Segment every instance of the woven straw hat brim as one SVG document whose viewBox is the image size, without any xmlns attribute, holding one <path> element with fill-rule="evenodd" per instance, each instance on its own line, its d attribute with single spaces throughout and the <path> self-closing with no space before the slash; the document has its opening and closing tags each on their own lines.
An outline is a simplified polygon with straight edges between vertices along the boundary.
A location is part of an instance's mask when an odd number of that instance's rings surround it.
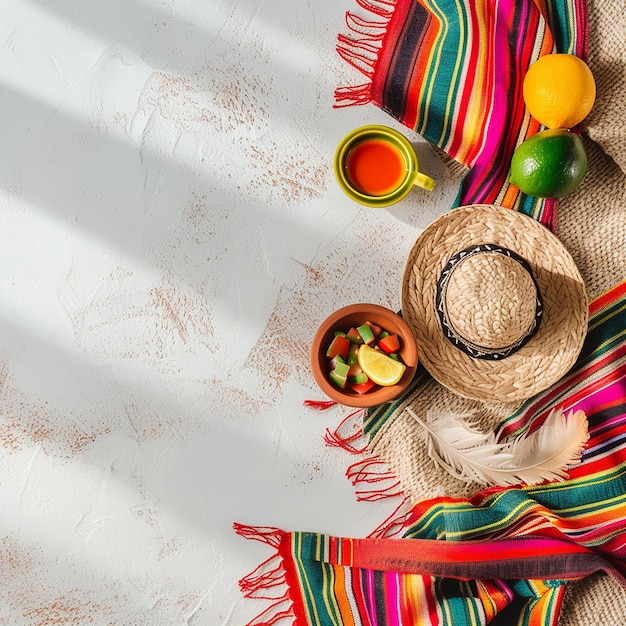
<svg viewBox="0 0 626 626">
<path fill-rule="evenodd" d="M 517 211 L 489 205 L 470 205 L 452 210 L 429 225 L 418 238 L 410 252 L 404 273 L 402 289 L 402 306 L 403 316 L 414 333 L 418 347 L 418 357 L 433 378 L 459 395 L 471 399 L 495 402 L 508 402 L 526 399 L 550 386 L 567 373 L 578 357 L 586 335 L 588 319 L 588 303 L 583 280 L 573 259 L 557 237 L 539 222 Z M 474 358 L 457 348 L 444 336 L 436 310 L 437 281 L 451 256 L 461 250 L 477 244 L 494 244 L 514 251 L 528 262 L 542 297 L 544 308 L 543 318 L 538 330 L 526 344 L 515 353 L 501 360 L 494 361 Z"/>
</svg>

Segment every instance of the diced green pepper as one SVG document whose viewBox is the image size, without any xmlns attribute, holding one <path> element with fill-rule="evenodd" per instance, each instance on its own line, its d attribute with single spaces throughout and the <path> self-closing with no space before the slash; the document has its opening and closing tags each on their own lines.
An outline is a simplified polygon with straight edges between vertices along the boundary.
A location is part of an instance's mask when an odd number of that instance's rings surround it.
<svg viewBox="0 0 626 626">
<path fill-rule="evenodd" d="M 369 325 L 367 323 L 358 327 L 357 329 L 362 338 L 364 343 L 369 345 L 374 341 L 375 337 L 374 333 Z"/>
<path fill-rule="evenodd" d="M 379 336 L 383 329 L 378 325 L 370 321 L 366 321 L 365 324 L 369 326 L 373 333 L 375 337 Z"/>
<path fill-rule="evenodd" d="M 361 372 L 354 375 L 349 375 L 348 378 L 348 382 L 352 384 L 361 384 L 366 383 L 369 379 L 367 375 L 365 373 Z"/>
<path fill-rule="evenodd" d="M 329 372 L 329 378 L 338 388 L 344 389 L 347 382 L 348 374 L 350 366 L 343 362 L 337 362 L 335 368 Z"/>
<path fill-rule="evenodd" d="M 360 345 L 353 342 L 350 346 L 346 360 L 347 364 L 353 365 L 358 362 L 358 352 Z"/>
<path fill-rule="evenodd" d="M 337 374 L 333 369 L 329 374 L 329 380 L 337 387 L 341 389 L 345 388 L 347 381 L 347 377 L 342 377 Z"/>
<path fill-rule="evenodd" d="M 338 362 L 332 371 L 343 377 L 347 377 L 348 374 L 350 370 L 350 366 L 344 362 Z"/>
<path fill-rule="evenodd" d="M 329 365 L 330 369 L 336 369 L 337 365 L 340 364 L 346 363 L 346 361 L 341 357 L 342 356 L 338 354 L 330 360 Z"/>
</svg>

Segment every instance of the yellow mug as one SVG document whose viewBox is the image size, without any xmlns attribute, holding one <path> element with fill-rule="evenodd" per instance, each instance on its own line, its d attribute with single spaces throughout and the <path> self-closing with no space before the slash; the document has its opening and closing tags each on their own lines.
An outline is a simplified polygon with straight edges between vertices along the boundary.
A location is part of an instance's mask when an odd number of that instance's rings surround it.
<svg viewBox="0 0 626 626">
<path fill-rule="evenodd" d="M 435 180 L 419 172 L 417 156 L 412 145 L 401 133 L 389 127 L 380 125 L 368 125 L 357 128 L 344 137 L 336 149 L 334 160 L 334 168 L 335 176 L 340 187 L 351 199 L 363 205 L 374 208 L 381 208 L 400 202 L 416 185 L 430 191 L 435 187 Z"/>
</svg>

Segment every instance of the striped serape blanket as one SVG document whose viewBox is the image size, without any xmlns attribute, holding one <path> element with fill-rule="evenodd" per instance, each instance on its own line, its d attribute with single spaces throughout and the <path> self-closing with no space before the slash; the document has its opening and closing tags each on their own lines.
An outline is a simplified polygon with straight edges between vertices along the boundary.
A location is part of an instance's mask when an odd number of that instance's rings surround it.
<svg viewBox="0 0 626 626">
<path fill-rule="evenodd" d="M 556 625 L 567 581 L 580 579 L 598 571 L 606 571 L 626 586 L 626 281 L 590 303 L 589 333 L 576 365 L 567 376 L 546 391 L 532 398 L 502 423 L 501 436 L 519 435 L 536 429 L 553 407 L 586 411 L 590 436 L 580 464 L 570 470 L 567 480 L 530 486 L 488 488 L 467 499 L 442 497 L 417 502 L 403 518 L 398 538 L 379 535 L 360 539 L 340 538 L 313 533 L 235 525 L 238 534 L 270 544 L 276 552 L 239 584 L 246 596 L 272 599 L 269 608 L 250 624 L 269 625 L 289 617 L 295 625 L 371 626 L 446 625 Z M 382 415 L 373 410 L 365 427 L 371 428 Z"/>
<path fill-rule="evenodd" d="M 349 34 L 339 36 L 337 50 L 344 59 L 367 76 L 366 83 L 336 89 L 335 95 L 337 107 L 373 103 L 469 169 L 462 182 L 455 205 L 494 204 L 520 210 L 553 229 L 555 218 L 555 199 L 530 198 L 508 183 L 509 164 L 515 147 L 542 128 L 525 110 L 521 86 L 527 68 L 542 55 L 554 52 L 567 52 L 585 59 L 587 52 L 587 15 L 584 0 L 355 0 L 371 17 L 348 12 L 346 18 Z"/>
</svg>

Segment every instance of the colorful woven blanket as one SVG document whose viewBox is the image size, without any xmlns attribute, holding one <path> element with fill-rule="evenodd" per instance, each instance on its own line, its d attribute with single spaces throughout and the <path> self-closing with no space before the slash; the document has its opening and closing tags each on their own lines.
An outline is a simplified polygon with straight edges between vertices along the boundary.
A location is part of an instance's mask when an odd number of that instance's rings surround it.
<svg viewBox="0 0 626 626">
<path fill-rule="evenodd" d="M 604 569 L 626 586 L 626 342 L 626 281 L 591 303 L 588 338 L 577 363 L 568 376 L 548 390 L 531 399 L 502 424 L 502 436 L 532 431 L 555 405 L 588 413 L 590 437 L 580 465 L 570 471 L 569 478 L 562 482 L 514 488 L 489 488 L 468 499 L 438 498 L 416 503 L 402 522 L 401 539 L 387 538 L 348 539 L 303 532 L 290 533 L 273 528 L 234 527 L 241 535 L 269 543 L 277 552 L 240 584 L 247 596 L 272 598 L 272 605 L 251 624 L 268 625 L 290 616 L 296 626 L 315 625 L 352 626 L 527 625 L 556 626 L 566 582 Z M 367 427 L 371 428 L 381 417 L 381 410 L 371 412 Z"/>
<path fill-rule="evenodd" d="M 510 158 L 518 144 L 541 129 L 526 111 L 522 95 L 522 82 L 527 68 L 542 55 L 554 52 L 568 52 L 586 59 L 587 45 L 586 9 L 582 0 L 357 0 L 373 17 L 369 20 L 349 12 L 346 19 L 350 35 L 339 35 L 338 50 L 342 57 L 367 76 L 367 83 L 338 89 L 336 93 L 337 106 L 373 103 L 469 168 L 458 194 L 456 205 L 483 203 L 517 208 L 552 228 L 555 217 L 555 201 L 528 197 L 507 182 Z"/>
</svg>

